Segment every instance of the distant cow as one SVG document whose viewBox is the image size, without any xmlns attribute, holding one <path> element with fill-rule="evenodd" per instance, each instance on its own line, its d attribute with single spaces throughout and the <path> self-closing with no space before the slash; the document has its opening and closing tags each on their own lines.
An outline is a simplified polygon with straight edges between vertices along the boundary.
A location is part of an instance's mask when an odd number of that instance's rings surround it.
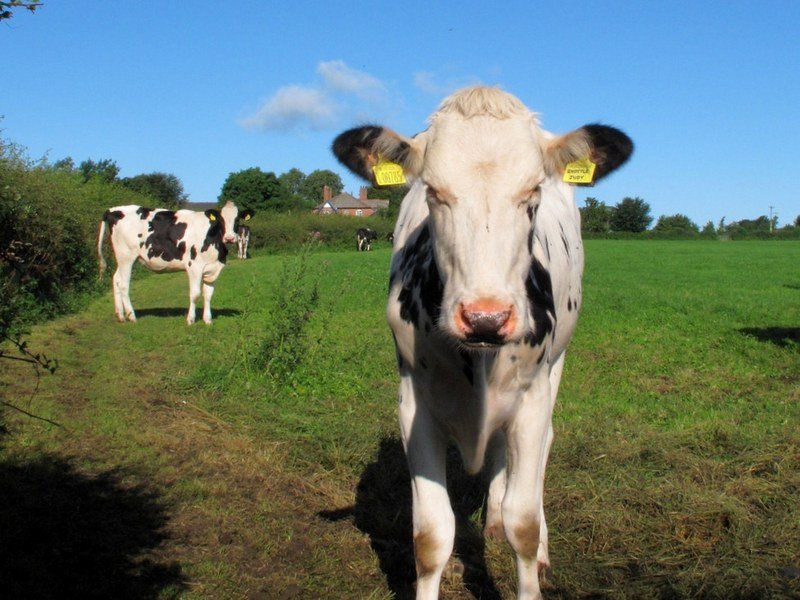
<svg viewBox="0 0 800 600">
<path fill-rule="evenodd" d="M 594 179 L 598 180 L 624 163 L 634 148 L 630 139 L 618 129 L 592 124 L 558 137 L 541 129 L 536 117 L 515 97 L 493 88 L 477 87 L 459 91 L 445 100 L 430 120 L 429 128 L 410 139 L 379 126 L 364 126 L 344 132 L 333 143 L 333 152 L 346 167 L 369 180 L 377 157 L 400 164 L 413 183 L 401 206 L 394 234 L 387 313 L 396 346 L 399 375 L 399 421 L 412 479 L 413 529 L 417 575 L 417 598 L 437 598 L 440 578 L 454 546 L 455 520 L 447 492 L 445 471 L 448 437 L 456 440 L 467 471 L 476 474 L 485 464 L 490 478 L 485 534 L 506 537 L 517 556 L 519 599 L 541 599 L 539 572 L 549 565 L 547 530 L 543 506 L 544 472 L 553 436 L 551 417 L 561 377 L 566 349 L 574 330 L 582 297 L 583 254 L 579 214 L 571 187 L 561 179 L 568 163 L 589 158 L 595 164 Z"/>
<path fill-rule="evenodd" d="M 113 207 L 107 210 L 100 225 L 97 248 L 101 276 L 107 266 L 101 252 L 106 226 L 110 228 L 110 240 L 117 264 L 113 279 L 113 290 L 116 316 L 121 321 L 137 321 L 129 296 L 131 272 L 134 262 L 138 261 L 150 270 L 155 272 L 186 271 L 189 279 L 189 309 L 186 322 L 191 325 L 195 320 L 196 301 L 202 291 L 204 303 L 203 321 L 211 323 L 211 299 L 214 289 L 213 285 L 225 264 L 228 250 L 225 244 L 235 242 L 234 225 L 238 216 L 246 219 L 254 214 L 252 210 L 240 211 L 231 201 L 220 210 L 211 209 L 201 212 L 182 210 L 151 209 L 133 205 Z"/>
<path fill-rule="evenodd" d="M 250 238 L 250 228 L 245 225 L 239 224 L 236 229 L 237 255 L 239 259 L 248 259 L 248 249 Z"/>
<path fill-rule="evenodd" d="M 367 251 L 371 250 L 371 242 L 378 239 L 377 233 L 371 229 L 365 228 L 360 228 L 357 232 L 357 251 Z"/>
</svg>

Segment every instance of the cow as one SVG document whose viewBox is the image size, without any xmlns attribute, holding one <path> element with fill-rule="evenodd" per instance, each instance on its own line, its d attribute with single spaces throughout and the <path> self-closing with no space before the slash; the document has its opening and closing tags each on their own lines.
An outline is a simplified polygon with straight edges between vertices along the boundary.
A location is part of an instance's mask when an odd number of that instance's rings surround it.
<svg viewBox="0 0 800 600">
<path fill-rule="evenodd" d="M 240 211 L 231 201 L 219 210 L 211 209 L 204 211 L 152 209 L 134 205 L 118 206 L 106 209 L 99 227 L 97 250 L 101 277 L 107 267 L 102 251 L 106 225 L 110 231 L 109 237 L 117 265 L 113 278 L 113 291 L 116 316 L 121 323 L 127 320 L 135 322 L 136 316 L 129 297 L 131 270 L 136 260 L 153 272 L 186 271 L 189 279 L 189 308 L 186 321 L 190 325 L 194 323 L 197 297 L 203 294 L 203 321 L 211 324 L 211 299 L 214 289 L 214 283 L 225 265 L 228 250 L 225 244 L 235 242 L 234 224 L 237 217 L 248 218 L 254 214 L 251 210 Z"/>
<path fill-rule="evenodd" d="M 368 228 L 359 228 L 357 232 L 357 251 L 367 251 L 371 250 L 371 242 L 378 239 L 377 233 L 375 231 Z"/>
<path fill-rule="evenodd" d="M 592 159 L 595 182 L 625 163 L 634 148 L 630 138 L 618 129 L 593 123 L 560 136 L 541 130 L 538 119 L 519 99 L 496 88 L 479 86 L 460 90 L 444 100 L 430 119 L 428 129 L 410 138 L 380 126 L 368 125 L 345 131 L 334 140 L 332 150 L 342 164 L 370 182 L 377 159 L 401 165 L 411 186 L 402 203 L 395 230 L 390 272 L 387 318 L 394 337 L 400 379 L 398 420 L 411 476 L 413 527 L 418 599 L 438 598 L 440 578 L 454 548 L 455 520 L 446 489 L 445 460 L 448 440 L 455 441 L 467 472 L 474 474 L 485 468 L 489 483 L 484 535 L 507 539 L 516 554 L 519 599 L 541 598 L 539 574 L 549 568 L 548 539 L 543 506 L 544 471 L 553 437 L 551 418 L 563 368 L 566 348 L 575 328 L 582 299 L 583 248 L 573 186 L 563 181 L 565 167 L 576 161 Z"/>
<path fill-rule="evenodd" d="M 236 229 L 237 255 L 239 259 L 248 259 L 248 249 L 250 238 L 250 226 L 239 224 Z"/>
</svg>

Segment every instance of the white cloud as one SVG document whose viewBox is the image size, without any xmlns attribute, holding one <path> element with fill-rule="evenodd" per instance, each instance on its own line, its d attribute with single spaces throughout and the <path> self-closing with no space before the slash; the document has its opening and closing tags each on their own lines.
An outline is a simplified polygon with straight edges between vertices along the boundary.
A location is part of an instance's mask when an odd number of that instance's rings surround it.
<svg viewBox="0 0 800 600">
<path fill-rule="evenodd" d="M 264 101 L 255 112 L 239 121 L 240 126 L 249 129 L 285 131 L 304 128 L 319 130 L 331 127 L 340 119 L 354 120 L 354 115 L 373 114 L 383 111 L 391 101 L 387 88 L 380 80 L 367 73 L 353 69 L 340 60 L 320 61 L 316 69 L 319 80 L 311 85 L 292 84 L 282 87 Z"/>
<path fill-rule="evenodd" d="M 298 85 L 290 85 L 279 89 L 274 95 L 266 100 L 256 112 L 240 121 L 241 126 L 250 129 L 273 130 L 288 130 L 302 125 L 306 125 L 313 129 L 323 129 L 331 124 L 337 111 L 337 107 L 331 97 L 322 90 Z"/>
<path fill-rule="evenodd" d="M 362 99 L 373 101 L 382 99 L 386 92 L 384 84 L 378 79 L 367 73 L 350 68 L 342 60 L 335 60 L 324 62 L 320 62 L 317 68 L 317 73 L 321 75 L 327 85 L 334 91 L 353 94 Z"/>
</svg>

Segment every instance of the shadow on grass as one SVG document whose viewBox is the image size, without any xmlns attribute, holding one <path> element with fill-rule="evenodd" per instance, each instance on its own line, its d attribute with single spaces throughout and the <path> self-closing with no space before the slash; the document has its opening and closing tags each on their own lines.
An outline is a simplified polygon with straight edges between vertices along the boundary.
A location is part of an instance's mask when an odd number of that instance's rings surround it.
<svg viewBox="0 0 800 600">
<path fill-rule="evenodd" d="M 178 562 L 162 563 L 151 554 L 165 539 L 166 511 L 155 494 L 140 487 L 122 484 L 124 473 L 112 471 L 90 476 L 79 472 L 66 460 L 56 457 L 45 457 L 32 462 L 0 461 L 0 566 L 0 589 L 5 598 L 122 598 L 141 599 L 178 597 L 186 585 Z"/>
<path fill-rule="evenodd" d="M 412 598 L 414 594 L 415 566 L 412 536 L 411 483 L 404 452 L 401 441 L 395 437 L 386 437 L 381 442 L 376 459 L 365 468 L 357 489 L 355 506 L 321 513 L 321 517 L 333 521 L 352 518 L 356 527 L 369 536 L 372 548 L 378 558 L 389 587 L 398 599 Z M 501 598 L 500 594 L 487 570 L 484 554 L 484 544 L 482 533 L 469 518 L 484 505 L 485 487 L 479 477 L 470 477 L 465 474 L 457 451 L 451 447 L 448 454 L 448 489 L 457 522 L 457 533 L 454 553 L 464 565 L 464 585 L 474 597 L 489 600 Z"/>
<path fill-rule="evenodd" d="M 173 307 L 171 308 L 154 308 L 136 309 L 136 313 L 137 319 L 143 317 L 159 317 L 163 318 L 168 317 L 185 317 L 187 313 L 187 308 L 181 308 Z M 227 309 L 223 308 L 217 309 L 212 309 L 212 318 L 239 316 L 242 312 L 237 309 Z M 198 308 L 196 312 L 196 319 L 202 322 L 202 309 Z"/>
<path fill-rule="evenodd" d="M 745 335 L 753 337 L 763 342 L 768 342 L 784 348 L 791 348 L 800 349 L 800 327 L 762 327 L 754 328 L 741 328 L 737 331 Z"/>
</svg>

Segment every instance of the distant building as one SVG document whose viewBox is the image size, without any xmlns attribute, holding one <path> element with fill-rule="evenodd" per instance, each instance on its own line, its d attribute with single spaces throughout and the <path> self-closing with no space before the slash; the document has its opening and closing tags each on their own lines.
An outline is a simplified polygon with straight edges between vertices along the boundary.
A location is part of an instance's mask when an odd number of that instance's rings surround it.
<svg viewBox="0 0 800 600">
<path fill-rule="evenodd" d="M 359 197 L 357 198 L 347 193 L 341 193 L 332 197 L 332 193 L 329 186 L 324 186 L 322 203 L 317 206 L 313 211 L 319 214 L 339 214 L 358 217 L 366 217 L 374 214 L 378 211 L 389 207 L 389 200 L 377 199 L 367 199 L 367 187 L 361 187 L 359 191 Z"/>
</svg>

